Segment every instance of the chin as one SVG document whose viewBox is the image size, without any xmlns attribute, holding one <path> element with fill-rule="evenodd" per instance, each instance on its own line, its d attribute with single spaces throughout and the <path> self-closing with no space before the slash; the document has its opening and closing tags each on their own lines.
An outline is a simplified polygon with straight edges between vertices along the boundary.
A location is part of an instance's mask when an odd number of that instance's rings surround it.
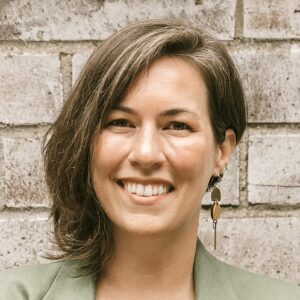
<svg viewBox="0 0 300 300">
<path fill-rule="evenodd" d="M 141 236 L 150 236 L 164 234 L 170 232 L 172 226 L 167 222 L 160 217 L 149 216 L 142 214 L 144 215 L 137 216 L 139 217 L 136 216 L 130 220 L 129 220 L 124 224 L 119 224 L 119 225 L 122 229 L 122 231 L 125 231 L 130 234 Z"/>
</svg>

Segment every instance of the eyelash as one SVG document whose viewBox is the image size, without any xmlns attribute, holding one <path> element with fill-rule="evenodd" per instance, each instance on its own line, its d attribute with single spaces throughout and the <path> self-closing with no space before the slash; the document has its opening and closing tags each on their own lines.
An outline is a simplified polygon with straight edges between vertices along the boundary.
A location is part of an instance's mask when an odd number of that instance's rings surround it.
<svg viewBox="0 0 300 300">
<path fill-rule="evenodd" d="M 128 126 L 123 126 L 118 125 L 119 122 L 122 122 L 123 125 L 126 121 L 127 125 L 131 123 L 126 119 L 117 119 L 108 123 L 107 126 L 111 126 L 122 127 L 133 127 L 132 125 Z M 186 127 L 183 129 L 172 129 L 175 130 L 179 131 L 184 130 L 188 130 L 192 131 L 192 128 L 190 126 L 183 122 L 175 121 L 171 121 L 173 122 L 168 123 L 167 127 L 171 127 L 169 126 L 176 124 L 176 125 L 180 125 Z"/>
<path fill-rule="evenodd" d="M 117 123 L 121 121 L 122 121 L 124 125 L 124 122 L 127 122 L 129 125 L 129 121 L 125 119 L 117 119 L 115 120 L 114 120 L 110 122 L 109 122 L 107 126 L 111 126 L 122 127 L 128 127 L 126 126 L 120 126 L 115 123 Z"/>
</svg>

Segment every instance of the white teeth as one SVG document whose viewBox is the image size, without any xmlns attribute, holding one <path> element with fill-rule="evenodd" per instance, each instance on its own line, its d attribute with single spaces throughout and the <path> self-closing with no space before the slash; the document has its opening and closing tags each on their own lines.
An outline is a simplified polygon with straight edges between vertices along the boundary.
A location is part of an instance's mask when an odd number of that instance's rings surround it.
<svg viewBox="0 0 300 300">
<path fill-rule="evenodd" d="M 147 185 L 144 190 L 144 194 L 142 195 L 147 196 L 151 196 L 153 194 L 152 191 L 152 186 L 151 185 Z"/>
<path fill-rule="evenodd" d="M 158 194 L 160 195 L 164 193 L 164 189 L 162 185 L 159 185 L 158 190 Z"/>
<path fill-rule="evenodd" d="M 137 185 L 137 187 L 136 194 L 140 196 L 142 196 L 144 193 L 144 189 L 143 185 L 139 185 L 141 184 Z"/>
<path fill-rule="evenodd" d="M 124 183 L 124 185 L 125 189 L 131 193 L 146 197 L 152 196 L 165 194 L 168 192 L 169 188 L 167 185 L 159 184 L 158 186 L 157 184 L 153 185 L 145 185 L 133 183 Z"/>
<path fill-rule="evenodd" d="M 131 193 L 136 193 L 137 189 L 137 185 L 134 183 L 132 183 L 131 186 Z"/>
</svg>

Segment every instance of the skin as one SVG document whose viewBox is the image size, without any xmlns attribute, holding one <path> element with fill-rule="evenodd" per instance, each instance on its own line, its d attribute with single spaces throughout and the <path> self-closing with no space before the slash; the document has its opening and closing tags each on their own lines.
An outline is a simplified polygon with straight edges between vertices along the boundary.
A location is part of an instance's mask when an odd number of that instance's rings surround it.
<svg viewBox="0 0 300 300">
<path fill-rule="evenodd" d="M 163 57 L 156 61 L 147 72 L 140 75 L 131 89 L 120 103 L 118 107 L 109 114 L 104 130 L 95 138 L 95 146 L 92 158 L 92 178 L 94 189 L 102 207 L 112 222 L 116 248 L 116 257 L 97 282 L 96 299 L 194 299 L 193 274 L 193 264 L 197 238 L 197 230 L 202 198 L 212 175 L 218 176 L 228 162 L 236 144 L 234 131 L 227 129 L 224 143 L 218 146 L 215 142 L 209 118 L 206 87 L 199 70 L 196 66 L 182 59 L 173 57 Z M 132 195 L 116 183 L 116 180 L 134 177 L 146 183 L 155 178 L 167 180 L 175 190 L 162 196 L 145 197 Z M 189 111 L 170 115 L 163 115 L 163 113 L 174 108 L 178 108 Z"/>
</svg>

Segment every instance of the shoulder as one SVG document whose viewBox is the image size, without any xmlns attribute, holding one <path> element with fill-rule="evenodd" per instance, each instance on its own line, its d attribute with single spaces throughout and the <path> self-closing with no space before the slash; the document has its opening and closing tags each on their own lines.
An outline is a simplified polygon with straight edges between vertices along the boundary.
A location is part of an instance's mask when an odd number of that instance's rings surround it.
<svg viewBox="0 0 300 300">
<path fill-rule="evenodd" d="M 6 300 L 10 299 L 17 300 L 45 300 L 62 299 L 66 300 L 81 299 L 93 299 L 95 292 L 95 276 L 81 276 L 78 272 L 82 265 L 82 261 L 78 260 L 66 260 L 44 264 L 40 264 L 16 268 L 0 272 L 0 300 Z"/>
<path fill-rule="evenodd" d="M 64 262 L 60 261 L 46 264 L 39 264 L 14 268 L 0 272 L 0 300 L 9 299 L 21 300 L 22 299 L 43 299 L 55 281 L 63 266 Z"/>
<path fill-rule="evenodd" d="M 223 271 L 223 275 L 229 278 L 232 288 L 238 299 L 250 299 L 275 300 L 279 299 L 300 300 L 300 288 L 299 286 L 263 275 L 257 274 L 243 270 L 225 263 L 219 261 L 220 267 Z"/>
<path fill-rule="evenodd" d="M 257 274 L 246 271 L 220 261 L 209 253 L 206 250 L 200 241 L 198 241 L 194 268 L 194 272 L 196 283 L 196 293 L 200 298 L 201 293 L 205 299 L 242 300 L 248 300 L 252 299 L 261 300 L 280 300 L 284 299 L 295 300 L 300 300 L 300 287 L 296 285 L 288 283 L 262 275 Z"/>
</svg>

